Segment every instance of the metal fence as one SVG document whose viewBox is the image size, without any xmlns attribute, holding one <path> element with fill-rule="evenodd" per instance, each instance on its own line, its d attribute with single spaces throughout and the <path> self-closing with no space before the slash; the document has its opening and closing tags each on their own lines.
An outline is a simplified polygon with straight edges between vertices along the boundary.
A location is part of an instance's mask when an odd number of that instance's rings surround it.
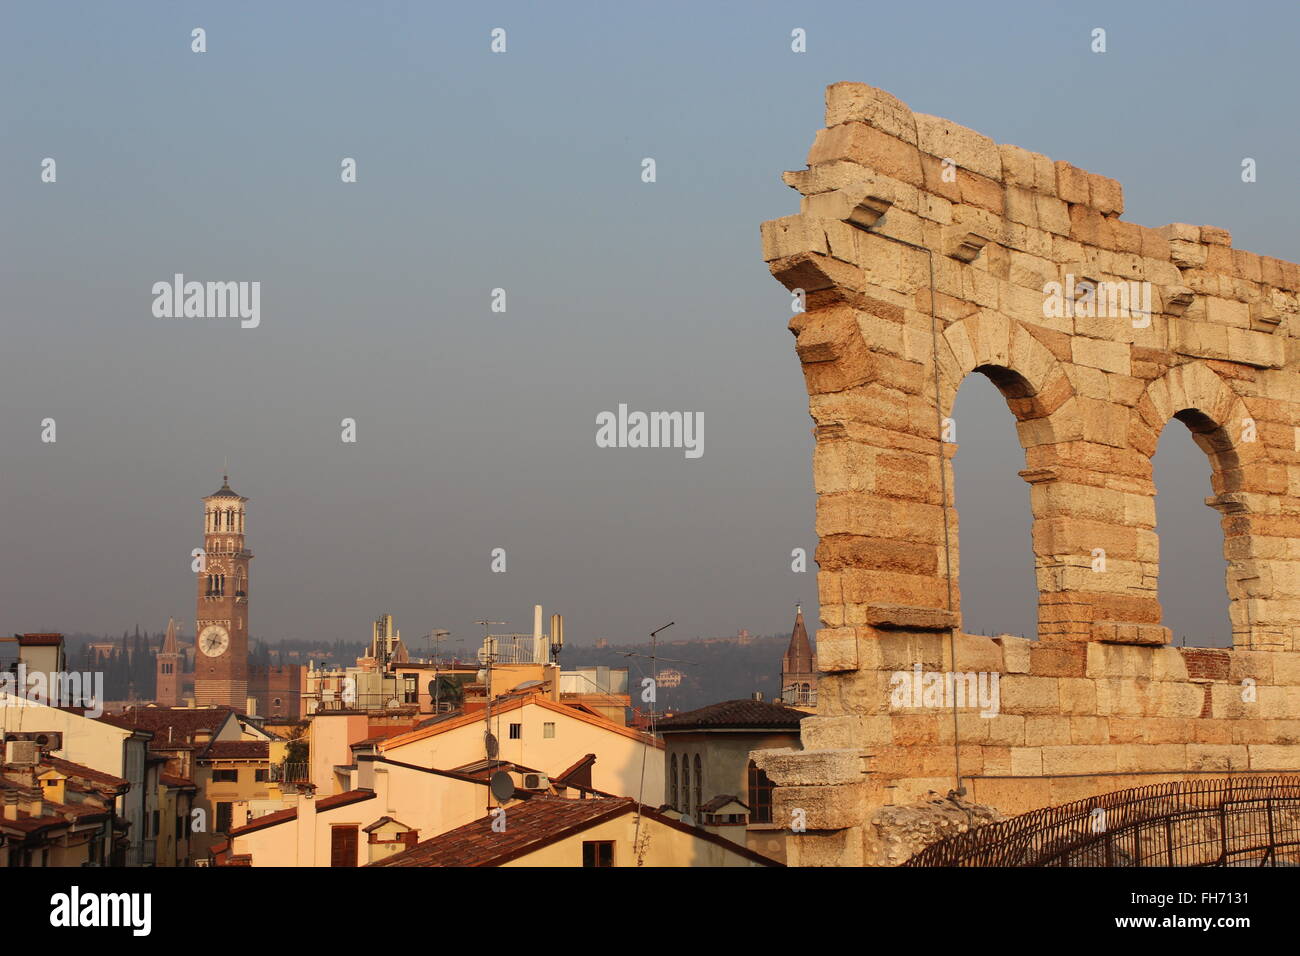
<svg viewBox="0 0 1300 956">
<path fill-rule="evenodd" d="M 1055 807 L 1045 808 L 970 829 L 929 846 L 903 865 L 917 867 L 948 866 L 1067 866 L 1149 866 L 1300 866 L 1300 775 L 1182 781 L 1114 792 Z"/>
<path fill-rule="evenodd" d="M 296 763 L 285 763 L 270 765 L 269 781 L 287 783 L 306 782 L 310 780 L 309 766 L 306 762 Z"/>
</svg>

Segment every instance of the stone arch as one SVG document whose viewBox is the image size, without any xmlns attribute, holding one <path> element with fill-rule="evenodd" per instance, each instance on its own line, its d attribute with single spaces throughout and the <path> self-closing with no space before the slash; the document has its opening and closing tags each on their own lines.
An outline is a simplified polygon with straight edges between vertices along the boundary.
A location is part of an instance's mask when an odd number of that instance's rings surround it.
<svg viewBox="0 0 1300 956">
<path fill-rule="evenodd" d="M 986 310 L 949 324 L 943 332 L 939 352 L 941 417 L 951 416 L 960 386 L 973 371 L 985 375 L 1001 393 L 1014 416 L 1019 440 L 1025 455 L 1025 468 L 1019 473 L 1031 486 L 1032 531 L 1040 637 L 1050 632 L 1057 600 L 1050 595 L 1069 584 L 1053 572 L 1058 560 L 1052 552 L 1039 547 L 1043 491 L 1039 486 L 1054 482 L 1058 473 L 1042 464 L 1053 459 L 1052 446 L 1080 435 L 1080 427 L 1074 415 L 1074 389 L 1064 364 L 1022 324 L 993 311 Z M 954 607 L 960 608 L 960 540 L 953 542 Z M 953 528 L 958 527 L 951 454 L 945 456 Z M 956 440 L 960 445 L 960 424 Z"/>
<path fill-rule="evenodd" d="M 1019 323 L 987 310 L 949 324 L 941 335 L 939 353 L 941 415 L 950 416 L 960 385 L 972 371 L 980 371 L 992 380 L 1006 398 L 1019 423 L 1038 422 L 1035 428 L 1020 428 L 1022 447 L 1054 441 L 1058 422 L 1054 415 L 1066 405 L 1073 391 L 1062 365 L 1053 353 Z"/>
<path fill-rule="evenodd" d="M 1283 621 L 1272 627 L 1270 608 L 1256 599 L 1275 590 L 1271 585 L 1275 578 L 1267 548 L 1258 543 L 1255 525 L 1272 511 L 1268 504 L 1269 463 L 1263 443 L 1253 431 L 1254 421 L 1245 403 L 1220 376 L 1197 361 L 1172 368 L 1148 385 L 1138 405 L 1131 433 L 1135 446 L 1145 452 L 1149 464 L 1162 430 L 1175 418 L 1184 423 L 1210 462 L 1213 494 L 1205 503 L 1222 513 L 1226 583 L 1234 648 L 1268 647 L 1289 641 L 1289 629 Z"/>
<path fill-rule="evenodd" d="M 1221 377 L 1199 362 L 1192 362 L 1172 368 L 1161 377 L 1148 384 L 1138 405 L 1133 442 L 1150 456 L 1164 427 L 1175 417 L 1188 426 L 1197 444 L 1209 457 L 1213 467 L 1214 490 L 1218 495 L 1239 492 L 1244 485 L 1245 469 L 1261 460 L 1263 447 L 1259 441 L 1242 441 L 1246 422 L 1252 420 L 1244 402 Z"/>
</svg>

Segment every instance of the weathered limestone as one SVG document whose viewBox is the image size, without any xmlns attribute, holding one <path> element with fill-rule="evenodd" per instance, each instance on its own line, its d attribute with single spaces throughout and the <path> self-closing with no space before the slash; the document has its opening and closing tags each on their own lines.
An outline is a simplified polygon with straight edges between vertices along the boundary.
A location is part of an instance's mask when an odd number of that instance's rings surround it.
<svg viewBox="0 0 1300 956">
<path fill-rule="evenodd" d="M 938 797 L 932 793 L 929 800 L 903 806 L 887 806 L 874 811 L 868 828 L 865 861 L 866 865 L 889 866 L 901 865 L 930 844 L 975 827 L 1002 819 L 1002 815 L 994 808 L 972 804 L 959 799 Z"/>
<path fill-rule="evenodd" d="M 970 798 L 1009 813 L 1201 772 L 1300 770 L 1300 486 L 1299 265 L 1234 249 L 1227 230 L 1177 223 L 1154 229 L 1122 221 L 1123 188 L 1112 180 L 911 110 L 893 96 L 865 85 L 841 83 L 827 89 L 826 128 L 816 134 L 807 169 L 784 176 L 802 196 L 799 214 L 762 224 L 763 254 L 777 280 L 805 294 L 806 310 L 791 320 L 814 419 L 822 679 L 819 714 L 804 721 L 802 753 L 754 756 L 777 784 L 777 812 L 803 810 L 808 823 L 798 861 L 816 865 L 873 860 L 871 813 L 956 786 L 957 770 Z M 959 565 L 947 422 L 961 381 L 976 370 L 998 385 L 1018 423 L 1031 499 L 1039 601 L 1038 641 L 961 635 Z M 1174 417 L 1185 424 L 1206 453 L 1224 533 L 1233 651 L 1170 648 L 1156 591 L 1159 569 L 1151 462 L 1160 433 Z M 921 699 L 921 672 L 991 672 L 999 677 L 996 715 L 968 706 L 934 706 Z M 914 673 L 918 699 L 899 704 L 899 673 Z M 852 753 L 866 760 L 854 778 Z"/>
</svg>

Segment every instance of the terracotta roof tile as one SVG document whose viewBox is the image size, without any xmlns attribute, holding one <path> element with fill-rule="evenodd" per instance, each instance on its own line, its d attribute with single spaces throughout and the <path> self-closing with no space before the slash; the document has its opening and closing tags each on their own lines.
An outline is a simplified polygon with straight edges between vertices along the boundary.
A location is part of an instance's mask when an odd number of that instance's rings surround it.
<svg viewBox="0 0 1300 956">
<path fill-rule="evenodd" d="M 567 835 L 578 832 L 632 810 L 636 802 L 630 798 L 571 800 L 543 797 L 536 797 L 507 809 L 508 825 L 504 833 L 493 832 L 493 817 L 488 816 L 420 843 L 411 849 L 370 865 L 417 867 L 452 866 L 476 867 L 497 865 L 547 845 Z"/>
<path fill-rule="evenodd" d="M 215 734 L 234 711 L 229 707 L 207 708 L 153 708 L 137 707 L 120 714 L 105 714 L 98 720 L 128 730 L 142 730 L 152 732 L 154 736 L 150 744 L 150 749 L 172 749 L 194 743 L 196 736 L 203 732 Z"/>
<path fill-rule="evenodd" d="M 119 789 L 128 787 L 130 782 L 125 779 L 59 758 L 43 754 L 40 761 L 41 766 L 56 770 L 69 777 L 76 778 L 98 785 L 113 789 Z"/>
<path fill-rule="evenodd" d="M 491 815 L 417 844 L 410 849 L 369 865 L 376 866 L 430 867 L 437 866 L 481 867 L 501 865 L 604 822 L 634 811 L 638 805 L 632 798 L 614 797 L 573 800 L 544 796 L 533 796 L 529 800 L 507 807 L 508 825 L 504 832 L 495 832 Z M 644 817 L 726 849 L 761 865 L 775 867 L 781 864 L 703 829 L 683 823 L 642 804 L 639 810 Z"/>
<path fill-rule="evenodd" d="M 63 642 L 63 635 L 58 633 L 32 633 L 28 634 L 21 634 L 15 635 L 20 646 L 55 646 Z"/>
<path fill-rule="evenodd" d="M 228 833 L 228 837 L 235 837 L 297 818 L 297 808 L 289 808 L 258 817 L 243 826 L 235 828 Z M 368 790 L 354 790 L 315 800 L 315 808 L 318 813 L 376 798 L 375 792 Z"/>
<path fill-rule="evenodd" d="M 749 699 L 741 699 L 717 703 L 662 719 L 657 722 L 657 730 L 724 729 L 779 729 L 798 730 L 800 723 L 807 713 L 779 704 Z"/>
<path fill-rule="evenodd" d="M 269 759 L 269 741 L 212 741 L 199 756 L 200 760 L 240 759 L 246 760 Z"/>
</svg>

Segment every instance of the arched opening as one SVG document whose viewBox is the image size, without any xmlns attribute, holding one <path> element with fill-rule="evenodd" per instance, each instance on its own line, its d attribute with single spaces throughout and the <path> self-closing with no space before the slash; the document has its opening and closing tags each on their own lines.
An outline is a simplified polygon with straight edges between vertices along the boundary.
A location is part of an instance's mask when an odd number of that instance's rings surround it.
<svg viewBox="0 0 1300 956">
<path fill-rule="evenodd" d="M 756 763 L 752 759 L 748 765 L 747 800 L 750 810 L 750 823 L 771 823 L 774 785 L 763 770 L 759 769 Z"/>
<path fill-rule="evenodd" d="M 1158 592 L 1164 625 L 1170 629 L 1174 646 L 1229 647 L 1232 643 L 1221 515 L 1206 505 L 1207 497 L 1232 489 L 1238 470 L 1230 440 L 1223 429 L 1202 413 L 1188 409 L 1173 416 L 1182 425 L 1167 424 L 1160 435 L 1152 465 L 1156 497 L 1156 532 L 1159 544 Z"/>
<path fill-rule="evenodd" d="M 1032 540 L 1033 518 L 1028 486 L 1018 473 L 1027 466 L 1016 425 L 1017 420 L 1032 416 L 1033 391 L 1020 375 L 996 366 L 979 366 L 962 381 L 956 399 L 947 437 L 959 446 L 952 463 L 954 501 L 960 528 L 951 528 L 955 577 L 959 584 L 963 632 L 974 634 L 1011 634 L 1033 639 L 1037 637 L 1038 590 Z"/>
</svg>

